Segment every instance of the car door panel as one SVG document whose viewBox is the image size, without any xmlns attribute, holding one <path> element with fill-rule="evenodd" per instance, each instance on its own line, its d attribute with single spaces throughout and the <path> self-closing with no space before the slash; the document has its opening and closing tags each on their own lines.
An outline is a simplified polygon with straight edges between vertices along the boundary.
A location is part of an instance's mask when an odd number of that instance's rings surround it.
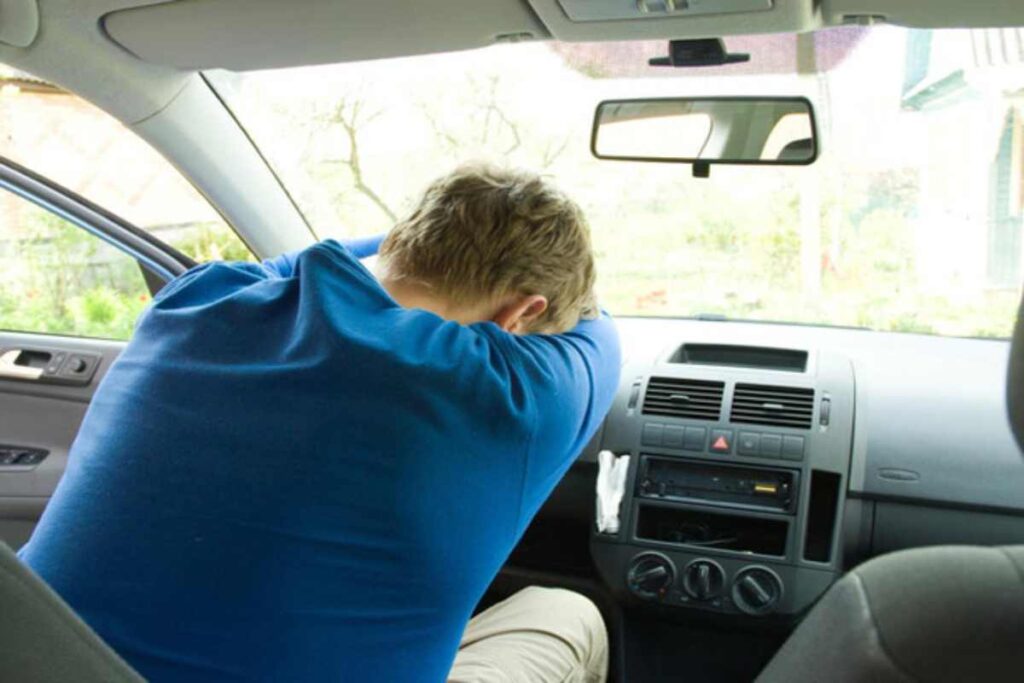
<svg viewBox="0 0 1024 683">
<path fill-rule="evenodd" d="M 0 355 L 12 349 L 50 349 L 68 354 L 89 354 L 100 358 L 95 373 L 85 386 L 73 386 L 47 383 L 36 380 L 0 378 L 0 445 L 48 451 L 46 458 L 34 466 L 0 465 L 0 539 L 15 549 L 21 546 L 29 536 L 65 469 L 68 453 L 95 390 L 113 361 L 124 347 L 124 342 L 44 335 L 0 332 Z"/>
</svg>

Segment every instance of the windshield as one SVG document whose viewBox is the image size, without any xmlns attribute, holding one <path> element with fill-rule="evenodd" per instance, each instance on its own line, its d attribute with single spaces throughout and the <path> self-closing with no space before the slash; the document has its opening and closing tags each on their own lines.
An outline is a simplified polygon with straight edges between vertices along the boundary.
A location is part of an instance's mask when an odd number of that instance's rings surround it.
<svg viewBox="0 0 1024 683">
<path fill-rule="evenodd" d="M 319 237 L 350 237 L 384 232 L 413 205 L 428 182 L 463 161 L 488 160 L 542 171 L 579 202 L 588 216 L 598 257 L 598 293 L 603 305 L 617 315 L 715 316 L 966 336 L 1008 337 L 1021 285 L 1024 146 L 1024 31 L 928 31 L 883 27 L 834 29 L 811 36 L 763 36 L 726 40 L 730 52 L 750 52 L 751 62 L 723 67 L 680 69 L 647 66 L 647 59 L 665 54 L 664 42 L 585 44 L 525 43 L 450 54 L 250 73 L 213 72 L 208 75 L 275 168 Z M 693 178 L 688 165 L 596 160 L 589 149 L 594 107 L 603 99 L 676 95 L 779 95 L 808 97 L 816 108 L 822 156 L 806 167 L 712 166 L 710 179 Z"/>
</svg>

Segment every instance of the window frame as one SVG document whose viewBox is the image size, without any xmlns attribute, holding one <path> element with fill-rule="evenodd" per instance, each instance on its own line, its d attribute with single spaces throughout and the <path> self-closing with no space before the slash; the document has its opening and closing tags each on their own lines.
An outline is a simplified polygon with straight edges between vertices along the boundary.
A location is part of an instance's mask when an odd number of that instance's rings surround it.
<svg viewBox="0 0 1024 683">
<path fill-rule="evenodd" d="M 153 278 L 145 278 L 151 290 L 159 287 L 199 264 L 188 256 L 131 223 L 99 206 L 78 194 L 0 155 L 0 186 L 102 240 L 137 261 Z"/>
<path fill-rule="evenodd" d="M 126 255 L 138 264 L 146 287 L 153 297 L 169 282 L 199 264 L 192 258 L 117 215 L 51 180 L 0 155 L 0 187 L 67 222 L 71 227 L 82 230 Z M 71 339 L 92 339 L 81 335 L 56 332 L 13 329 L 0 329 L 0 332 L 42 337 L 61 337 Z"/>
</svg>

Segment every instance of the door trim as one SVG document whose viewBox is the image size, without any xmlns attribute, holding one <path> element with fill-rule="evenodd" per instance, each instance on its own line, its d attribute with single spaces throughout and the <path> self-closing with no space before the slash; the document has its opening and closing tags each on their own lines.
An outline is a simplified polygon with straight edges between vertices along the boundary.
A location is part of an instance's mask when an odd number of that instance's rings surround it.
<svg viewBox="0 0 1024 683">
<path fill-rule="evenodd" d="M 171 280 L 198 264 L 193 259 L 134 225 L 68 189 L 0 155 L 0 186 L 79 227 L 133 257 L 166 282 Z"/>
</svg>

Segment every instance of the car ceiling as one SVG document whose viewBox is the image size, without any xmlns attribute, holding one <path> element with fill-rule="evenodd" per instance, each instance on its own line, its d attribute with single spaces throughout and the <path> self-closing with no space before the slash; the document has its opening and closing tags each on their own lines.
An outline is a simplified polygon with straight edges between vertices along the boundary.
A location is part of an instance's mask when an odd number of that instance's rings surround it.
<svg viewBox="0 0 1024 683">
<path fill-rule="evenodd" d="M 101 16 L 102 25 L 111 39 L 144 61 L 189 69 L 220 67 L 241 70 L 365 59 L 478 47 L 503 39 L 548 39 L 586 41 L 697 37 L 776 32 L 802 32 L 826 26 L 877 20 L 918 27 L 1015 25 L 1024 23 L 1024 4 L 999 0 L 974 0 L 965 3 L 948 0 L 753 0 L 702 0 L 690 3 L 691 10 L 668 13 L 653 11 L 640 13 L 634 0 L 413 0 L 362 2 L 331 0 L 182 0 L 113 10 Z M 574 20 L 569 18 L 598 5 L 607 5 L 621 20 Z M 762 10 L 714 13 L 716 7 L 760 5 Z M 660 0 L 646 0 L 648 6 L 659 6 Z M 709 14 L 691 14 L 701 7 Z"/>
</svg>

